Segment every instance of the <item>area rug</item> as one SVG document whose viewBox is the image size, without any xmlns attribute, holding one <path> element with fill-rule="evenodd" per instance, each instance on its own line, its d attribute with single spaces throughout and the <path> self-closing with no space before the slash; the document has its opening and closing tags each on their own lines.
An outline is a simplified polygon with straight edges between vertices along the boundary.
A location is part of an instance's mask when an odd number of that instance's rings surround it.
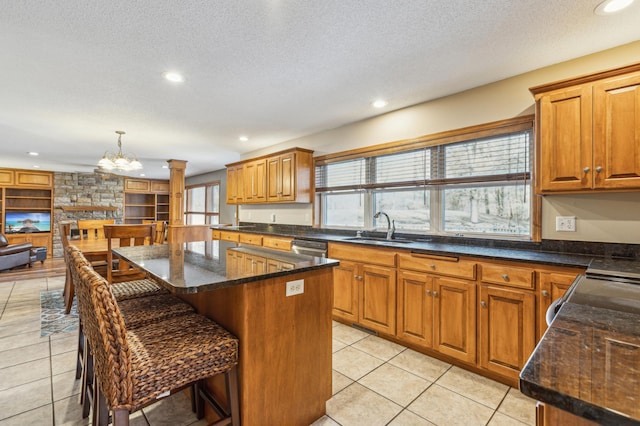
<svg viewBox="0 0 640 426">
<path fill-rule="evenodd" d="M 78 327 L 78 317 L 75 298 L 69 314 L 65 314 L 64 298 L 62 294 L 63 290 L 40 292 L 41 310 L 40 316 L 41 320 L 41 336 L 48 336 L 56 333 L 76 331 Z"/>
</svg>

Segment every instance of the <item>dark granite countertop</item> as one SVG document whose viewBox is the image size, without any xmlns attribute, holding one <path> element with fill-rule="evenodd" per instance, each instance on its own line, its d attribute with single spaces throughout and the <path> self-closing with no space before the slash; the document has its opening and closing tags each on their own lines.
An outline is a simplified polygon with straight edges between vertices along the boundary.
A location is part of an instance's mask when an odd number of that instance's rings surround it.
<svg viewBox="0 0 640 426">
<path fill-rule="evenodd" d="M 568 292 L 569 296 L 556 315 L 553 321 L 520 374 L 520 389 L 526 395 L 556 407 L 601 424 L 640 425 L 640 284 L 584 276 L 577 280 Z"/>
<path fill-rule="evenodd" d="M 336 266 L 340 263 L 335 260 L 291 253 L 265 248 L 248 246 L 226 241 L 202 241 L 192 243 L 126 247 L 113 249 L 113 253 L 148 272 L 168 289 L 175 293 L 195 293 L 244 284 L 266 279 Z M 227 252 L 264 258 L 266 263 L 277 265 L 276 271 L 268 272 L 258 271 L 254 272 L 243 270 L 238 272 L 237 268 L 227 264 Z"/>
</svg>

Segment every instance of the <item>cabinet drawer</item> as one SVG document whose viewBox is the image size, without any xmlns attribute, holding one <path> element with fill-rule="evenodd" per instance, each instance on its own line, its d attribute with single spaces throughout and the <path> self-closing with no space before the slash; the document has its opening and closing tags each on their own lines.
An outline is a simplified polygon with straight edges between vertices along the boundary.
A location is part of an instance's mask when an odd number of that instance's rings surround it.
<svg viewBox="0 0 640 426">
<path fill-rule="evenodd" d="M 330 258 L 344 260 L 351 260 L 371 264 L 390 266 L 396 266 L 396 251 L 385 249 L 379 249 L 363 247 L 358 245 L 346 244 L 336 244 L 330 243 L 329 246 L 328 255 Z"/>
<path fill-rule="evenodd" d="M 461 260 L 455 257 L 437 256 L 415 253 L 400 253 L 398 256 L 398 264 L 399 268 L 412 270 L 468 279 L 475 280 L 476 272 L 476 262 L 465 260 Z"/>
<path fill-rule="evenodd" d="M 220 240 L 221 232 L 222 231 L 216 230 L 212 230 L 212 240 Z"/>
<path fill-rule="evenodd" d="M 239 236 L 239 242 L 241 243 L 253 245 L 261 246 L 262 244 L 263 237 L 261 235 L 253 234 L 245 234 L 241 233 Z"/>
<path fill-rule="evenodd" d="M 484 282 L 530 289 L 535 288 L 534 273 L 534 269 L 504 265 L 481 264 L 481 280 Z"/>
<path fill-rule="evenodd" d="M 235 232 L 221 231 L 220 234 L 220 240 L 234 242 L 239 242 L 239 233 Z"/>
<path fill-rule="evenodd" d="M 263 237 L 262 243 L 263 247 L 281 250 L 286 251 L 290 251 L 291 239 L 287 238 Z"/>
</svg>

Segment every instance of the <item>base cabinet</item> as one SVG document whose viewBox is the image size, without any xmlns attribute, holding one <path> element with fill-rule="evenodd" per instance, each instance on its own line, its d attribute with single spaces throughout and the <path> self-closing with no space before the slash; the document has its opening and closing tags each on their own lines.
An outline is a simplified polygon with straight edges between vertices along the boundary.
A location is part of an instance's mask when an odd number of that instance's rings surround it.
<svg viewBox="0 0 640 426">
<path fill-rule="evenodd" d="M 403 340 L 429 348 L 469 363 L 476 363 L 476 286 L 474 282 L 443 277 L 432 276 L 428 274 L 401 270 L 398 274 L 397 336 Z"/>
<path fill-rule="evenodd" d="M 536 426 L 595 426 L 598 424 L 568 412 L 544 403 L 538 402 L 536 406 Z"/>
<path fill-rule="evenodd" d="M 395 269 L 372 265 L 363 264 L 359 266 L 360 273 L 358 274 L 360 310 L 359 311 L 359 323 L 374 330 L 391 335 L 395 335 L 396 331 L 395 316 L 396 318 L 396 273 Z"/>
<path fill-rule="evenodd" d="M 333 268 L 333 283 L 334 287 L 333 310 L 333 315 L 346 321 L 353 323 L 358 321 L 358 264 L 354 262 L 345 261 L 341 261 L 339 265 Z"/>
<path fill-rule="evenodd" d="M 540 339 L 548 327 L 546 321 L 546 312 L 552 302 L 562 297 L 566 292 L 577 277 L 577 273 L 557 273 L 541 272 L 539 278 L 540 296 L 538 306 L 538 340 Z"/>
<path fill-rule="evenodd" d="M 518 378 L 519 373 L 535 347 L 535 296 L 533 292 L 515 289 L 508 289 L 485 284 L 480 286 L 480 304 L 479 325 L 480 347 L 479 355 L 481 367 L 507 377 Z"/>
</svg>

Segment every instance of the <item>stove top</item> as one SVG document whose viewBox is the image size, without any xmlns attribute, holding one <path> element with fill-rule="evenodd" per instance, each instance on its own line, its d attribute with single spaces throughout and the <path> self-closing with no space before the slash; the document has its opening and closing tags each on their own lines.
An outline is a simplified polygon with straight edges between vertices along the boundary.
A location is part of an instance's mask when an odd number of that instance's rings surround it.
<svg viewBox="0 0 640 426">
<path fill-rule="evenodd" d="M 598 276 L 587 275 L 579 278 L 573 290 L 567 297 L 566 302 L 583 305 L 632 313 L 640 314 L 640 280 L 630 279 L 626 277 Z"/>
</svg>

